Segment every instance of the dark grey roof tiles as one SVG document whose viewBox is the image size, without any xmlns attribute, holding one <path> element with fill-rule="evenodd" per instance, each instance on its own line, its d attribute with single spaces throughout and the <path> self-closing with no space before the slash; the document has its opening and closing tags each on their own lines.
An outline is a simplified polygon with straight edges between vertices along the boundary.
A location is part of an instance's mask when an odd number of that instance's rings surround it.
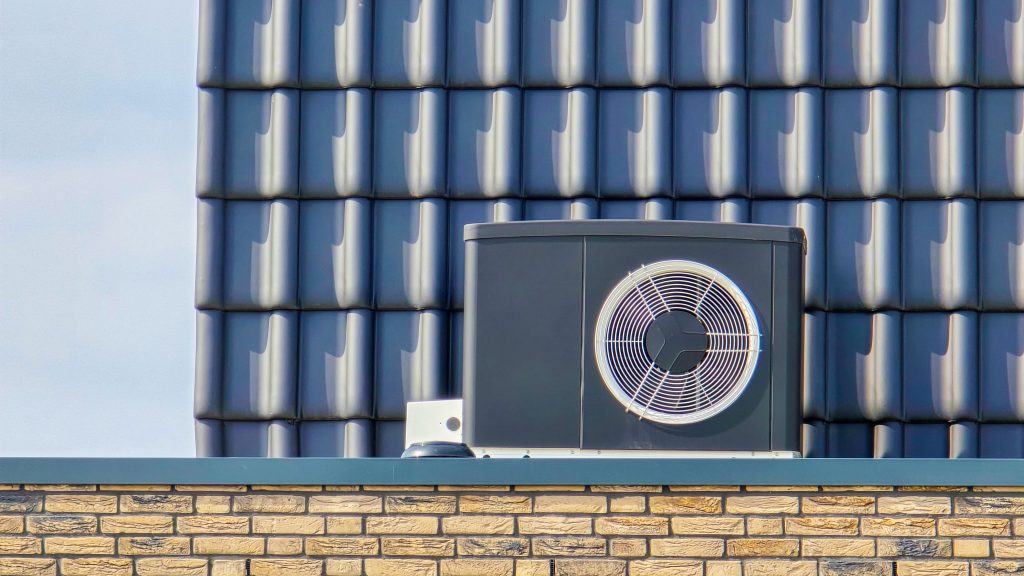
<svg viewBox="0 0 1024 576">
<path fill-rule="evenodd" d="M 461 395 L 463 226 L 472 223 L 548 219 L 681 219 L 799 225 L 808 235 L 804 370 L 805 453 L 816 456 L 943 457 L 1024 457 L 1024 54 L 1024 3 L 1018 0 L 201 0 L 198 75 L 199 86 L 196 425 L 199 455 L 398 456 L 403 446 L 405 402 Z"/>
</svg>

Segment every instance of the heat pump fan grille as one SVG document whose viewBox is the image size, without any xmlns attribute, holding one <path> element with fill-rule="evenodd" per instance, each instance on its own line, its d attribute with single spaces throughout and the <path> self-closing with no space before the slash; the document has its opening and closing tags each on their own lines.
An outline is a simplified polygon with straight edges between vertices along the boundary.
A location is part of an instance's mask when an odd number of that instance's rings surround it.
<svg viewBox="0 0 1024 576">
<path fill-rule="evenodd" d="M 727 277 L 706 265 L 684 260 L 670 260 L 644 266 L 628 275 L 610 292 L 599 313 L 595 335 L 595 350 L 600 373 L 608 389 L 627 409 L 640 417 L 667 424 L 692 423 L 708 419 L 731 405 L 742 393 L 752 376 L 760 350 L 760 333 L 752 306 L 740 289 Z"/>
</svg>

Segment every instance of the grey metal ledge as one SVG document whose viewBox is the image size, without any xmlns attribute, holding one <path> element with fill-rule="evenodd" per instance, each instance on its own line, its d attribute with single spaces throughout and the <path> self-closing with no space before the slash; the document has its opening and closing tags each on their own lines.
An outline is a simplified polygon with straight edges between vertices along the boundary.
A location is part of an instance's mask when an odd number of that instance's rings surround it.
<svg viewBox="0 0 1024 576">
<path fill-rule="evenodd" d="M 970 459 L 777 459 L 500 459 L 438 460 L 300 458 L 288 459 L 237 458 L 0 458 L 0 484 L 217 484 L 366 485 L 597 485 L 619 484 L 640 485 L 847 485 L 986 486 L 1024 486 L 1024 460 Z"/>
</svg>

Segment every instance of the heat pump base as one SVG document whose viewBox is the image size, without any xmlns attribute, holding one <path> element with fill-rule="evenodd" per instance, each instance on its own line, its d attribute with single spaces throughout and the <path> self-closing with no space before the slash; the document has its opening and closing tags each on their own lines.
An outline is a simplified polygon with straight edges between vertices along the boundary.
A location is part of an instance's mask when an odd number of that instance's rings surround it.
<svg viewBox="0 0 1024 576">
<path fill-rule="evenodd" d="M 685 451 L 663 450 L 596 450 L 549 448 L 496 448 L 472 447 L 473 452 L 479 457 L 488 458 L 606 458 L 610 459 L 627 458 L 668 459 L 691 459 L 770 458 L 774 459 L 785 458 L 801 458 L 801 453 L 793 451 Z"/>
</svg>

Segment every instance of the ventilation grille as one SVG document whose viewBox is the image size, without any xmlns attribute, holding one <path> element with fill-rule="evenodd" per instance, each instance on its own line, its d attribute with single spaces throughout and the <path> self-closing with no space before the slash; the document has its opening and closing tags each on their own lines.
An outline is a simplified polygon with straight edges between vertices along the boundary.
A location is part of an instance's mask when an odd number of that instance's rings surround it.
<svg viewBox="0 0 1024 576">
<path fill-rule="evenodd" d="M 670 260 L 644 266 L 628 275 L 610 292 L 599 313 L 595 334 L 596 359 L 604 382 L 610 391 L 626 408 L 641 418 L 668 424 L 682 424 L 702 421 L 716 415 L 737 400 L 751 379 L 760 351 L 760 335 L 754 310 L 745 295 L 728 277 L 705 265 L 685 260 Z M 662 333 L 661 325 L 679 326 L 677 319 L 688 319 L 695 328 L 677 338 L 665 340 L 651 331 Z M 665 352 L 666 357 L 683 359 L 671 366 L 651 350 L 660 344 L 665 348 L 678 347 Z M 686 344 L 699 343 L 703 350 L 686 349 Z"/>
</svg>

